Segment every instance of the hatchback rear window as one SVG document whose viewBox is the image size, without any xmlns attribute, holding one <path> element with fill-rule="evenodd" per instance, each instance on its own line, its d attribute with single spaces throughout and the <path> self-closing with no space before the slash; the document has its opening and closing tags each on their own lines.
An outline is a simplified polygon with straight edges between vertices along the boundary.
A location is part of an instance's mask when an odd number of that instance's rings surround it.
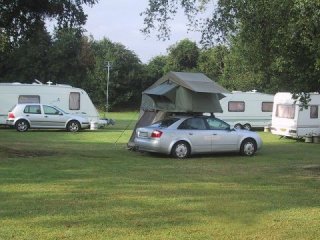
<svg viewBox="0 0 320 240">
<path fill-rule="evenodd" d="M 166 128 L 170 126 L 175 123 L 175 122 L 179 120 L 178 118 L 168 118 L 170 119 L 165 119 L 157 122 L 151 125 L 153 127 L 157 127 Z"/>
</svg>

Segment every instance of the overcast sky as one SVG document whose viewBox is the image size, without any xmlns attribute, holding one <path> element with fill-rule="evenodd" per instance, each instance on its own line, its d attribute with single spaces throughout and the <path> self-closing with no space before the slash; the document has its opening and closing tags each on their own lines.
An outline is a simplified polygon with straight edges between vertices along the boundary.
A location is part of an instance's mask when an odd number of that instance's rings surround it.
<svg viewBox="0 0 320 240">
<path fill-rule="evenodd" d="M 148 0 L 101 0 L 91 8 L 86 6 L 84 10 L 88 17 L 85 27 L 87 31 L 86 35 L 92 35 L 95 40 L 101 40 L 104 36 L 112 41 L 121 43 L 129 49 L 136 53 L 143 63 L 146 63 L 157 55 L 166 54 L 169 46 L 183 39 L 188 38 L 198 43 L 200 39 L 200 33 L 192 32 L 188 33 L 186 25 L 186 18 L 180 14 L 172 24 L 172 32 L 170 41 L 161 41 L 156 39 L 156 33 L 152 33 L 152 36 L 148 38 L 139 31 L 143 26 L 143 17 L 139 14 L 146 9 Z"/>
</svg>

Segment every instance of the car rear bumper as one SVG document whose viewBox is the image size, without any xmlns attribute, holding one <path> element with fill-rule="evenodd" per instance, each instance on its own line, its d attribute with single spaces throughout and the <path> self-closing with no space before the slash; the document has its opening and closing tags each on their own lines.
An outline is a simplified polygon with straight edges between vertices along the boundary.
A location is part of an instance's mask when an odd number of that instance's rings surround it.
<svg viewBox="0 0 320 240">
<path fill-rule="evenodd" d="M 136 147 L 139 151 L 143 151 L 161 153 L 168 154 L 170 153 L 167 148 L 163 147 L 160 140 L 159 139 L 141 138 L 135 138 L 134 141 Z"/>
<path fill-rule="evenodd" d="M 14 120 L 6 120 L 6 125 L 8 125 L 13 126 L 14 124 Z"/>
</svg>

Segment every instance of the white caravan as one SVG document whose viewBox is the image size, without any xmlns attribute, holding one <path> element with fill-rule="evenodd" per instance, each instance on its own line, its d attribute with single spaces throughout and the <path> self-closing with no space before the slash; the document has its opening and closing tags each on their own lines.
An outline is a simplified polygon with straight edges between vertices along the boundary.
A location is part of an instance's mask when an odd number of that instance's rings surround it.
<svg viewBox="0 0 320 240">
<path fill-rule="evenodd" d="M 272 121 L 271 132 L 276 135 L 298 138 L 305 137 L 320 136 L 320 120 L 319 116 L 320 94 L 316 93 L 311 93 L 310 96 L 311 101 L 308 104 L 308 109 L 303 108 L 300 102 L 292 98 L 292 94 L 287 92 L 280 92 L 275 95 L 274 102 L 274 108 L 272 116 Z"/>
<path fill-rule="evenodd" d="M 39 82 L 31 84 L 15 83 L 0 83 L 0 124 L 5 124 L 10 109 L 15 105 L 21 103 L 37 103 L 48 104 L 56 106 L 67 112 L 80 115 L 86 117 L 90 122 L 100 126 L 103 126 L 109 122 L 105 119 L 100 119 L 99 114 L 87 93 L 82 89 L 73 87 L 69 85 L 57 84 L 51 84 L 51 82 L 44 84 L 38 81 Z"/>
<path fill-rule="evenodd" d="M 243 128 L 249 130 L 252 128 L 262 128 L 267 126 L 271 124 L 272 113 L 273 105 L 273 101 L 274 95 L 261 93 L 254 90 L 249 92 L 234 91 L 229 94 L 224 94 L 226 97 L 220 100 L 221 108 L 222 106 L 223 113 L 215 113 L 215 116 L 225 121 L 235 128 Z"/>
</svg>

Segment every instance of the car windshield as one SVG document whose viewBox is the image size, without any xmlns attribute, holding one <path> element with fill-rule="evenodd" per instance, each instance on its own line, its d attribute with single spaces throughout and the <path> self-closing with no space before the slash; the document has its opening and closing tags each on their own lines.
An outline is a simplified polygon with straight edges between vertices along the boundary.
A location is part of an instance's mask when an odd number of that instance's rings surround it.
<svg viewBox="0 0 320 240">
<path fill-rule="evenodd" d="M 170 119 L 165 119 L 157 122 L 151 125 L 153 127 L 166 128 L 170 126 L 175 123 L 175 122 L 179 120 L 179 118 L 168 118 Z"/>
</svg>

